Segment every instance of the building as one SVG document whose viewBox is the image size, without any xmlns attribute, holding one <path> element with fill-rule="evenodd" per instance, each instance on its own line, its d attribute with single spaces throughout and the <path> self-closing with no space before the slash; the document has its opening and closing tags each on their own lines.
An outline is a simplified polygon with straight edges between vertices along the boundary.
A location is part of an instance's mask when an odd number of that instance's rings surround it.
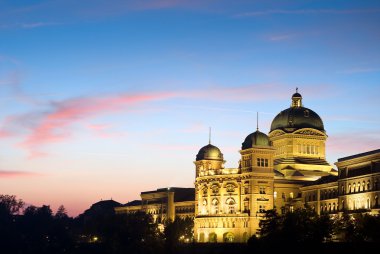
<svg viewBox="0 0 380 254">
<path fill-rule="evenodd" d="M 175 217 L 194 217 L 194 188 L 182 188 L 173 187 L 169 188 L 161 188 L 154 191 L 147 191 L 140 194 L 142 200 L 135 200 L 127 203 L 127 204 L 115 208 L 115 212 L 118 214 L 123 213 L 131 213 L 141 211 L 152 215 L 154 222 L 163 223 L 168 220 L 174 220 Z"/>
<path fill-rule="evenodd" d="M 177 216 L 194 216 L 194 239 L 198 242 L 245 242 L 253 235 L 260 235 L 259 221 L 263 218 L 265 210 L 276 209 L 280 215 L 301 207 L 309 206 L 319 214 L 324 213 L 337 214 L 344 211 L 379 213 L 378 199 L 380 192 L 378 184 L 380 180 L 380 149 L 339 159 L 336 163 L 338 172 L 326 161 L 325 146 L 327 136 L 323 122 L 319 115 L 309 108 L 303 107 L 301 94 L 297 91 L 292 95 L 290 107 L 282 111 L 274 118 L 268 135 L 257 130 L 247 136 L 243 141 L 240 152 L 241 157 L 236 168 L 224 168 L 225 161 L 222 152 L 210 142 L 199 150 L 194 163 L 196 172 L 194 196 L 185 200 L 175 198 L 181 188 L 169 189 L 158 189 L 157 191 L 141 193 L 142 201 L 134 201 L 116 209 L 116 212 L 144 211 L 152 214 L 156 221 L 168 219 L 172 220 Z"/>
</svg>

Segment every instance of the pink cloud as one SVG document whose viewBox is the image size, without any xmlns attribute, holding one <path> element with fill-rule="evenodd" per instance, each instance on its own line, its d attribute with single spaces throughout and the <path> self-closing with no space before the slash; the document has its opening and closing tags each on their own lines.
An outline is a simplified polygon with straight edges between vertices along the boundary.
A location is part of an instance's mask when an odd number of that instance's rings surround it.
<svg viewBox="0 0 380 254">
<path fill-rule="evenodd" d="M 124 136 L 127 134 L 124 132 L 116 132 L 111 130 L 111 128 L 112 126 L 108 124 L 91 124 L 86 126 L 89 129 L 98 137 L 103 138 L 115 138 Z"/>
<path fill-rule="evenodd" d="M 41 176 L 41 174 L 33 172 L 23 171 L 16 171 L 0 170 L 0 178 L 9 178 L 28 177 L 32 177 Z"/>
<path fill-rule="evenodd" d="M 331 153 L 336 154 L 341 157 L 343 157 L 372 150 L 379 149 L 380 147 L 380 134 L 377 132 L 354 132 L 350 133 L 336 133 L 330 136 L 327 142 L 327 154 Z"/>
<path fill-rule="evenodd" d="M 85 119 L 98 116 L 103 114 L 121 111 L 129 106 L 133 106 L 140 103 L 148 102 L 173 97 L 175 93 L 157 93 L 155 94 L 146 94 L 134 95 L 124 94 L 106 97 L 98 97 L 76 98 L 54 103 L 52 105 L 54 109 L 50 112 L 44 114 L 41 118 L 39 123 L 33 128 L 31 132 L 21 144 L 24 147 L 31 151 L 35 151 L 36 147 L 49 143 L 59 142 L 64 140 L 71 136 L 71 132 L 68 127 L 74 123 L 81 121 Z M 33 152 L 32 155 L 36 155 Z"/>
<path fill-rule="evenodd" d="M 25 136 L 19 145 L 28 151 L 31 158 L 44 156 L 48 155 L 39 149 L 47 144 L 65 141 L 72 136 L 71 126 L 76 123 L 80 123 L 92 118 L 103 115 L 121 112 L 126 113 L 139 112 L 149 103 L 160 100 L 175 99 L 179 98 L 193 100 L 204 99 L 220 101 L 261 101 L 269 98 L 276 99 L 282 99 L 289 96 L 289 86 L 277 84 L 253 84 L 253 85 L 229 87 L 212 86 L 197 90 L 178 91 L 170 92 L 154 92 L 146 94 L 129 94 L 127 93 L 115 95 L 75 98 L 46 104 L 51 108 L 44 111 L 36 112 L 32 112 L 20 115 L 9 116 L 3 120 L 0 129 L 0 138 L 4 138 L 13 135 L 20 135 Z M 93 125 L 88 127 L 97 135 L 104 138 L 111 138 L 120 135 L 125 135 L 125 133 L 115 133 L 106 125 Z M 328 88 L 331 95 L 331 87 L 318 85 L 318 89 L 310 87 L 301 90 L 318 96 L 318 94 L 325 96 L 324 90 Z M 195 127 L 191 129 L 185 131 L 194 131 L 201 126 Z M 215 110 L 230 110 L 228 109 L 212 109 Z"/>
</svg>

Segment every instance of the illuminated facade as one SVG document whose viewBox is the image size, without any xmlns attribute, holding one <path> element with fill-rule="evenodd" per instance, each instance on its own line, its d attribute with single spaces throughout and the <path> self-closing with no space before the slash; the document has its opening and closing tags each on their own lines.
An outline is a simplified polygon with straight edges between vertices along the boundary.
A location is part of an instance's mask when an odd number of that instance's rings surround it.
<svg viewBox="0 0 380 254">
<path fill-rule="evenodd" d="M 252 235 L 259 235 L 259 222 L 263 217 L 265 210 L 274 209 L 280 214 L 308 205 L 318 213 L 337 213 L 344 210 L 351 212 L 364 211 L 378 212 L 378 178 L 380 182 L 380 150 L 340 159 L 336 164 L 340 173 L 332 168 L 325 160 L 325 144 L 327 137 L 322 120 L 313 110 L 303 107 L 302 96 L 297 92 L 292 96 L 291 106 L 278 114 L 272 122 L 270 132 L 266 135 L 258 130 L 248 135 L 242 144 L 241 157 L 238 168 L 224 168 L 224 159 L 220 149 L 213 145 L 209 144 L 201 148 L 196 156 L 195 203 L 194 238 L 197 242 L 245 242 Z"/>
<path fill-rule="evenodd" d="M 135 200 L 127 203 L 127 204 L 115 208 L 115 212 L 118 214 L 123 213 L 132 213 L 140 211 L 144 212 L 148 214 L 152 215 L 154 222 L 163 223 L 168 220 L 174 220 L 175 217 L 194 217 L 194 188 L 180 188 L 174 187 L 172 188 L 164 188 L 158 189 L 154 191 L 147 191 L 140 194 L 142 200 Z"/>
<path fill-rule="evenodd" d="M 194 241 L 199 242 L 246 242 L 250 236 L 260 234 L 259 222 L 263 218 L 265 210 L 274 209 L 280 214 L 307 206 L 312 208 L 319 214 L 324 213 L 337 214 L 342 211 L 379 213 L 380 177 L 380 149 L 339 159 L 336 163 L 338 171 L 334 170 L 326 161 L 325 152 L 326 132 L 321 118 L 312 110 L 302 106 L 302 96 L 297 92 L 292 96 L 290 107 L 282 111 L 273 119 L 268 136 L 258 130 L 246 136 L 240 151 L 241 158 L 236 168 L 225 168 L 223 155 L 219 148 L 210 143 L 200 149 L 195 159 L 195 189 L 186 189 L 191 195 L 184 199 L 184 188 L 167 188 L 141 193 L 141 201 L 134 201 L 115 209 L 117 213 L 142 211 L 152 214 L 155 221 L 160 222 L 178 217 L 190 216 L 194 218 Z"/>
</svg>

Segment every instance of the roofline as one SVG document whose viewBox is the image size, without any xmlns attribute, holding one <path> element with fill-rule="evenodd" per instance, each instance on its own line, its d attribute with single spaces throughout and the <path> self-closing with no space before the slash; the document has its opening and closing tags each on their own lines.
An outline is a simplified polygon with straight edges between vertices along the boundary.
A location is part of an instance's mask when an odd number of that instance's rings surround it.
<svg viewBox="0 0 380 254">
<path fill-rule="evenodd" d="M 362 153 L 349 156 L 340 158 L 338 158 L 338 162 L 340 162 L 349 160 L 362 157 L 372 155 L 378 153 L 380 153 L 380 149 L 375 149 L 377 150 L 374 150 Z"/>
</svg>

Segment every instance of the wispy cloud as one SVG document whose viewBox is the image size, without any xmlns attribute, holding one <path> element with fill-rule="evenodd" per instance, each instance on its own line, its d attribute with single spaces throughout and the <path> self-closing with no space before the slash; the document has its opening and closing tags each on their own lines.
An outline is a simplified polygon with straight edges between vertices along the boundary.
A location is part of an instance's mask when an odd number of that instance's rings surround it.
<svg viewBox="0 0 380 254">
<path fill-rule="evenodd" d="M 327 144 L 327 153 L 331 153 L 338 154 L 342 157 L 350 155 L 380 148 L 380 134 L 377 132 L 372 132 L 366 131 L 368 132 L 336 133 L 329 137 Z"/>
<path fill-rule="evenodd" d="M 109 139 L 107 138 L 117 138 L 122 137 L 127 135 L 127 133 L 125 132 L 117 132 L 112 130 L 112 126 L 108 124 L 92 124 L 85 126 L 92 131 L 97 137 Z"/>
<path fill-rule="evenodd" d="M 61 25 L 64 23 L 52 22 L 32 22 L 28 23 L 16 23 L 0 24 L 0 29 L 31 29 L 45 27 L 52 26 Z"/>
<path fill-rule="evenodd" d="M 380 72 L 380 68 L 367 67 L 356 67 L 358 68 L 354 68 L 338 71 L 338 73 L 349 74 L 366 73 L 376 72 Z"/>
<path fill-rule="evenodd" d="M 246 17 L 255 16 L 274 15 L 278 14 L 291 15 L 299 15 L 320 14 L 360 14 L 364 13 L 368 14 L 373 13 L 380 13 L 380 9 L 341 9 L 343 10 L 335 9 L 300 9 L 296 10 L 276 9 L 272 9 L 268 10 L 256 11 L 241 13 L 234 16 L 237 17 Z"/>
<path fill-rule="evenodd" d="M 14 171 L 4 170 L 0 170 L 0 179 L 3 178 L 14 178 L 27 177 L 31 177 L 42 176 L 42 174 L 33 172 L 23 171 Z"/>
<path fill-rule="evenodd" d="M 266 98 L 280 99 L 288 97 L 289 86 L 270 84 L 257 84 L 252 85 L 233 87 L 226 87 L 214 86 L 207 88 L 182 91 L 166 91 L 136 94 L 125 93 L 123 94 L 72 98 L 60 101 L 51 102 L 44 105 L 45 109 L 40 110 L 18 115 L 12 115 L 5 118 L 2 122 L 0 128 L 0 138 L 6 138 L 13 135 L 21 136 L 22 140 L 18 145 L 27 150 L 31 158 L 44 156 L 47 154 L 40 149 L 45 145 L 69 140 L 73 135 L 73 131 L 72 126 L 77 123 L 84 124 L 100 137 L 109 138 L 126 134 L 114 132 L 106 125 L 89 125 L 88 120 L 92 118 L 109 114 L 138 112 L 146 108 L 150 109 L 153 102 L 161 100 L 179 99 L 185 99 L 190 102 L 204 99 L 227 102 L 256 101 L 268 100 Z M 323 86 L 319 86 L 317 91 L 313 91 L 312 88 L 304 88 L 315 95 L 321 94 L 325 96 Z M 212 108 L 209 110 L 235 111 L 234 109 L 222 108 Z M 197 103 L 197 108 L 202 106 Z"/>
<path fill-rule="evenodd" d="M 278 35 L 274 35 L 268 36 L 268 40 L 271 41 L 275 42 L 279 41 L 283 41 L 291 39 L 295 36 L 291 34 L 276 34 Z"/>
<path fill-rule="evenodd" d="M 145 103 L 162 99 L 166 99 L 174 96 L 173 93 L 154 93 L 150 94 L 138 94 L 136 95 L 126 94 L 104 97 L 92 97 L 71 99 L 59 102 L 55 102 L 51 104 L 53 109 L 49 112 L 43 114 L 39 122 L 31 131 L 31 132 L 21 144 L 24 147 L 30 151 L 32 158 L 41 155 L 35 153 L 37 147 L 48 143 L 52 143 L 62 141 L 71 136 L 71 132 L 69 126 L 77 122 L 93 117 L 108 113 L 117 112 L 127 108 L 128 106 L 132 106 L 141 103 Z"/>
</svg>

